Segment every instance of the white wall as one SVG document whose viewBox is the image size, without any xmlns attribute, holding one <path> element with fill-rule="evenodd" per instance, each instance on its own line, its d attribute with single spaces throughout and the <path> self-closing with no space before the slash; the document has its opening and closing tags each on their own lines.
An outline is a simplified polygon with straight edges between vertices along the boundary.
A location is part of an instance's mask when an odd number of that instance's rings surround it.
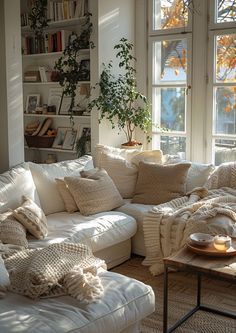
<svg viewBox="0 0 236 333">
<path fill-rule="evenodd" d="M 1 43 L 0 54 L 1 61 L 0 78 L 0 108 L 1 120 L 0 143 L 0 172 L 4 171 L 13 166 L 23 161 L 24 161 L 24 147 L 23 124 L 23 113 L 22 90 L 22 75 L 21 52 L 20 17 L 20 1 L 16 0 L 9 1 L 5 0 L 0 2 L 0 39 Z"/>
<path fill-rule="evenodd" d="M 113 60 L 115 70 L 118 74 L 118 62 L 115 56 L 116 52 L 114 49 L 114 45 L 118 43 L 123 36 L 133 43 L 134 43 L 135 26 L 135 0 L 109 0 L 111 1 L 103 0 L 98 0 L 96 5 L 93 0 L 92 8 L 94 27 L 99 29 L 94 33 L 94 40 L 96 48 L 92 51 L 91 58 L 92 66 L 96 65 L 97 69 L 92 67 L 92 85 L 97 82 L 98 82 L 100 74 L 102 70 L 102 63 L 107 63 L 111 60 Z M 125 142 L 125 136 L 122 134 L 118 135 L 118 130 L 112 130 L 110 123 L 107 121 L 103 121 L 98 127 L 98 114 L 93 113 L 91 126 L 93 135 L 92 140 L 92 146 L 98 142 L 104 144 L 115 146 L 120 146 L 121 142 Z M 94 17 L 97 13 L 97 18 Z"/>
</svg>

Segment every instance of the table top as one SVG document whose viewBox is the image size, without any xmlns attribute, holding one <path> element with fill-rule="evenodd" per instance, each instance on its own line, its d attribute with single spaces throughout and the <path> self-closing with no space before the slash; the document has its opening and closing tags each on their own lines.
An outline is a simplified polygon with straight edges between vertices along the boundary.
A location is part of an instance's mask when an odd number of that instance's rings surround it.
<svg viewBox="0 0 236 333">
<path fill-rule="evenodd" d="M 193 252 L 186 246 L 180 250 L 176 253 L 168 257 L 163 259 L 165 266 L 169 266 L 192 272 L 203 273 L 207 275 L 216 276 L 229 280 L 236 281 L 236 256 L 228 257 L 217 257 L 205 256 L 197 254 Z"/>
</svg>

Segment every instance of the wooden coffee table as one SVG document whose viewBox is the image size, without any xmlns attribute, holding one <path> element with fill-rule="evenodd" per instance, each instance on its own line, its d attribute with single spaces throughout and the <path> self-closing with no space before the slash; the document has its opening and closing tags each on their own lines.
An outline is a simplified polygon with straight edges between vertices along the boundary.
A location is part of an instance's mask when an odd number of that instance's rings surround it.
<svg viewBox="0 0 236 333">
<path fill-rule="evenodd" d="M 226 316 L 231 318 L 236 319 L 236 313 L 231 313 L 219 310 L 211 307 L 205 306 L 201 304 L 201 279 L 203 275 L 207 276 L 214 279 L 221 279 L 236 283 L 236 256 L 226 257 L 213 257 L 202 255 L 197 254 L 193 252 L 186 247 L 185 247 L 175 254 L 163 259 L 165 268 L 164 273 L 164 302 L 163 325 L 163 332 L 168 333 L 173 331 L 197 311 L 202 310 Z M 173 327 L 168 328 L 168 273 L 170 268 L 193 273 L 197 275 L 197 302 L 196 306 L 185 315 L 172 326 Z"/>
</svg>

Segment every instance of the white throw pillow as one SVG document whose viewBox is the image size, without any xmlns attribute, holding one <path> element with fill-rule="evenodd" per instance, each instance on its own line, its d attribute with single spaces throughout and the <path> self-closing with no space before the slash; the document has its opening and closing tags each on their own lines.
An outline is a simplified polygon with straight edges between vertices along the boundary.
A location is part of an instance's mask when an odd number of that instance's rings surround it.
<svg viewBox="0 0 236 333">
<path fill-rule="evenodd" d="M 189 169 L 187 178 L 186 187 L 187 192 L 190 191 L 196 187 L 200 187 L 204 186 L 212 172 L 213 172 L 214 168 L 212 164 L 192 163 L 190 169 Z"/>
<path fill-rule="evenodd" d="M 36 188 L 28 163 L 23 163 L 0 175 L 0 213 L 7 211 L 9 208 L 14 209 L 20 205 L 22 201 L 22 195 L 25 195 L 30 198 L 34 201 L 39 205 L 40 205 L 38 194 Z"/>
<path fill-rule="evenodd" d="M 86 170 L 93 168 L 93 164 L 92 157 L 86 155 L 78 159 L 65 161 L 49 164 L 37 164 L 29 162 L 31 173 L 32 171 L 33 178 L 36 185 L 40 200 L 41 206 L 43 210 L 46 215 L 58 212 L 65 211 L 65 206 L 57 187 L 56 183 L 55 178 L 63 178 L 66 176 L 79 176 L 81 171 L 85 169 Z"/>
<path fill-rule="evenodd" d="M 145 150 L 136 154 L 136 155 L 132 157 L 131 162 L 137 166 L 138 166 L 140 162 L 162 164 L 162 151 L 160 150 Z"/>
</svg>

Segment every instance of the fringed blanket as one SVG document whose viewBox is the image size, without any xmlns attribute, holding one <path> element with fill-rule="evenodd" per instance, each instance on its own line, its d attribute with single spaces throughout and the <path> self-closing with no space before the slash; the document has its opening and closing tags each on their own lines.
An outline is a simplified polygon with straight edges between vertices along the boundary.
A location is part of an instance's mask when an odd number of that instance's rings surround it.
<svg viewBox="0 0 236 333">
<path fill-rule="evenodd" d="M 97 270 L 100 266 L 106 268 L 104 261 L 94 257 L 91 251 L 86 245 L 69 243 L 56 243 L 42 249 L 27 250 L 19 251 L 13 254 L 5 255 L 5 265 L 9 273 L 10 283 L 9 290 L 21 294 L 28 296 L 34 299 L 40 297 L 53 297 L 68 294 L 77 299 L 89 302 L 101 296 L 103 292 L 103 288 L 97 275 Z"/>
<path fill-rule="evenodd" d="M 146 265 L 150 265 L 150 271 L 155 275 L 161 274 L 164 268 L 163 263 L 163 258 L 170 255 L 183 247 L 187 239 L 191 233 L 200 232 L 213 234 L 220 233 L 227 234 L 236 238 L 236 189 L 229 188 L 225 187 L 220 189 L 208 190 L 205 188 L 197 188 L 187 195 L 183 197 L 175 199 L 167 203 L 156 206 L 146 215 L 143 226 L 144 230 L 144 238 L 146 249 L 146 257 L 142 264 Z"/>
</svg>

